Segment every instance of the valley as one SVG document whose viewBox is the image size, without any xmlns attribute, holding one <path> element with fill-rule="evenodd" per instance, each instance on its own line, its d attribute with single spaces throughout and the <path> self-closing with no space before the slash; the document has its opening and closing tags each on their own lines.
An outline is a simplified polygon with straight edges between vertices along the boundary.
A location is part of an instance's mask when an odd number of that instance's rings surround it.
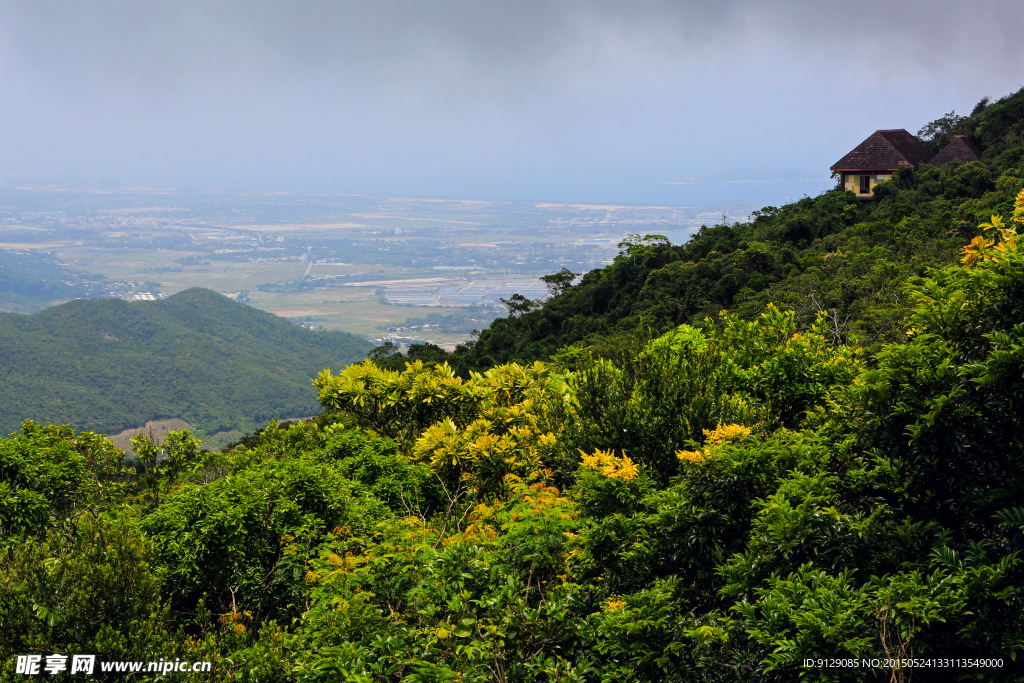
<svg viewBox="0 0 1024 683">
<path fill-rule="evenodd" d="M 249 192 L 162 190 L 149 188 L 53 188 L 0 186 L 0 244 L 17 258 L 48 258 L 63 289 L 41 288 L 36 297 L 13 297 L 0 286 L 0 310 L 31 312 L 70 298 L 104 296 L 130 299 L 142 293 L 166 296 L 190 287 L 205 287 L 312 329 L 349 332 L 377 342 L 390 339 L 400 345 L 424 340 L 452 349 L 505 311 L 499 300 L 518 293 L 535 300 L 547 295 L 539 277 L 565 268 L 580 273 L 609 264 L 618 251 L 617 243 L 630 233 L 658 232 L 681 244 L 701 225 L 745 218 L 756 206 L 736 203 L 697 207 L 598 205 L 380 197 L 317 192 Z M 442 325 L 446 330 L 398 337 L 393 330 L 429 312 L 461 318 L 466 306 L 477 307 L 473 321 L 464 326 Z"/>
</svg>

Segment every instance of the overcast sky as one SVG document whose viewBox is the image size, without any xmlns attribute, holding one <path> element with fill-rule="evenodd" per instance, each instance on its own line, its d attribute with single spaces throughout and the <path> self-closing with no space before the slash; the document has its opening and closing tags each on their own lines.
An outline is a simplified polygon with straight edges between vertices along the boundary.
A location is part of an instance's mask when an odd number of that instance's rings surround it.
<svg viewBox="0 0 1024 683">
<path fill-rule="evenodd" d="M 0 181 L 97 183 L 102 176 L 130 185 L 267 189 L 321 189 L 406 195 L 670 203 L 735 199 L 769 183 L 687 183 L 744 168 L 761 172 L 793 169 L 827 178 L 829 166 L 877 128 L 906 128 L 912 132 L 952 109 L 967 114 L 982 96 L 1001 97 L 1024 86 L 1024 1 L 862 0 L 852 2 L 738 0 L 641 2 L 530 0 L 302 2 L 4 0 L 0 9 Z"/>
</svg>

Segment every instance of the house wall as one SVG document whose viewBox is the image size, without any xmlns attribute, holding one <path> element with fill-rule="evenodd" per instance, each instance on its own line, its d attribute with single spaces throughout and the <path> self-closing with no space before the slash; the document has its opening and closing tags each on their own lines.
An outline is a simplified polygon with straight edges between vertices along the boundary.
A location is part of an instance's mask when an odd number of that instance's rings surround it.
<svg viewBox="0 0 1024 683">
<path fill-rule="evenodd" d="M 875 185 L 891 178 L 892 174 L 890 171 L 871 171 L 869 172 L 843 172 L 844 184 L 844 189 L 855 193 L 863 197 L 871 197 Z M 861 178 L 864 174 L 868 176 L 868 192 L 863 194 L 860 193 L 861 182 Z"/>
</svg>

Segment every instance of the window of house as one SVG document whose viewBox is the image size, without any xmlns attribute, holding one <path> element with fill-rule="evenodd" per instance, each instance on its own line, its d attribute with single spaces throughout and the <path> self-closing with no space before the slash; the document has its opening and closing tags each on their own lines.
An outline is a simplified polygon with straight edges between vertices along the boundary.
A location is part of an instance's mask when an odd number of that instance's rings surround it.
<svg viewBox="0 0 1024 683">
<path fill-rule="evenodd" d="M 865 194 L 870 191 L 870 176 L 866 175 L 862 175 L 860 178 L 860 193 Z"/>
</svg>

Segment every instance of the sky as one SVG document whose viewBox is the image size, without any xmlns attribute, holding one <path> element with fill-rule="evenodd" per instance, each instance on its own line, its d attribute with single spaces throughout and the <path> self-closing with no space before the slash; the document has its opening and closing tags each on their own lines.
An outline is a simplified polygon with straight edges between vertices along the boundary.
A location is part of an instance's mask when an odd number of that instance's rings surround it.
<svg viewBox="0 0 1024 683">
<path fill-rule="evenodd" d="M 0 183 L 94 184 L 109 178 L 128 186 L 332 191 L 421 196 L 687 205 L 728 200 L 779 201 L 797 191 L 813 195 L 829 186 L 829 166 L 878 128 L 905 128 L 913 132 L 951 110 L 966 115 L 983 96 L 1005 96 L 1024 86 L 1024 4 L 1018 0 L 863 0 L 841 3 L 789 0 L 646 1 L 492 0 L 238 1 L 5 0 L 0 7 Z"/>
</svg>

